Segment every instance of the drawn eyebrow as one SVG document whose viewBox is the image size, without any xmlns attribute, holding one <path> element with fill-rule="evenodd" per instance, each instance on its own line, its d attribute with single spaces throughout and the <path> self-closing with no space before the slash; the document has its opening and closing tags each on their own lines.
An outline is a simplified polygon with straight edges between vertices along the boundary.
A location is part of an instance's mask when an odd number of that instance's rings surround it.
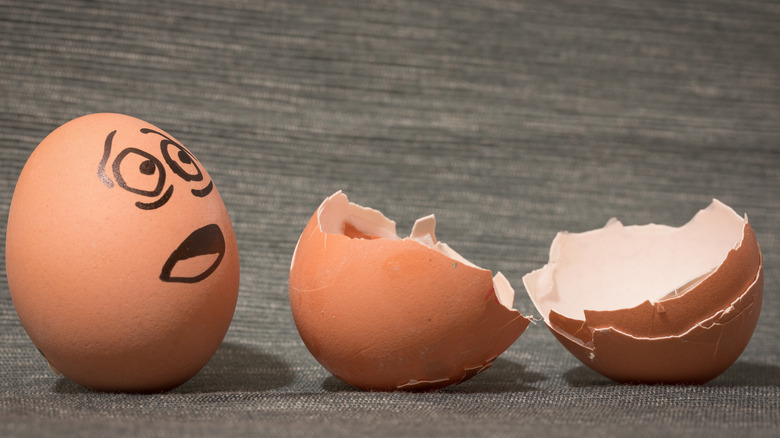
<svg viewBox="0 0 780 438">
<path fill-rule="evenodd" d="M 164 134 L 155 130 L 148 128 L 141 128 L 140 131 L 141 133 L 146 134 L 153 133 L 158 135 L 170 141 L 174 141 L 171 138 Z"/>
<path fill-rule="evenodd" d="M 100 180 L 109 188 L 113 187 L 114 185 L 113 181 L 106 175 L 105 168 L 107 163 L 110 156 L 113 138 L 117 131 L 115 130 L 110 132 L 106 138 L 104 145 L 104 150 L 102 158 L 99 164 L 97 173 Z"/>
</svg>

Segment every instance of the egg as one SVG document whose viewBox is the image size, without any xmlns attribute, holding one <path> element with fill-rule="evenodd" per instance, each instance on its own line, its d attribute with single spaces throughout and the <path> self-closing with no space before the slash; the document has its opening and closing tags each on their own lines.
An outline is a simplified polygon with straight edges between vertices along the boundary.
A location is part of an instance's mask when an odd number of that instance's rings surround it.
<svg viewBox="0 0 780 438">
<path fill-rule="evenodd" d="M 432 214 L 416 221 L 409 238 L 400 238 L 395 232 L 395 223 L 376 210 L 351 203 L 340 190 L 323 201 L 304 229 L 295 249 L 290 269 L 289 292 L 291 311 L 301 338 L 315 359 L 334 376 L 359 389 L 377 391 L 412 390 L 433 390 L 461 382 L 484 370 L 522 334 L 531 320 L 513 308 L 514 292 L 506 278 L 498 272 L 495 276 L 471 263 L 435 237 L 435 218 Z"/>
<path fill-rule="evenodd" d="M 16 184 L 8 216 L 6 250 L 7 279 L 13 303 L 24 329 L 53 369 L 85 387 L 96 390 L 137 392 L 160 391 L 176 387 L 196 374 L 215 353 L 231 323 L 237 300 L 239 280 L 239 259 L 235 236 L 228 213 L 211 177 L 194 155 L 171 135 L 149 123 L 126 115 L 102 113 L 79 117 L 52 131 L 36 148 L 27 161 Z"/>
<path fill-rule="evenodd" d="M 660 225 L 625 226 L 613 218 L 604 228 L 581 233 L 558 233 L 551 246 L 548 265 L 522 277 L 526 290 L 554 336 L 580 361 L 597 372 L 618 382 L 700 384 L 715 378 L 729 367 L 745 349 L 757 324 L 763 298 L 763 263 L 756 237 L 747 219 L 716 199 L 708 207 L 700 211 L 686 224 L 678 228 Z"/>
</svg>

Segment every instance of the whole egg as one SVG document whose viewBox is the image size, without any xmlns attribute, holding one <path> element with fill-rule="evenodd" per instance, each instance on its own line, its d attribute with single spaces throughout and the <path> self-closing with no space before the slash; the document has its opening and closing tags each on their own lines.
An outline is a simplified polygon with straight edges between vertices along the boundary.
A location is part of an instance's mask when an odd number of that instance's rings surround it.
<svg viewBox="0 0 780 438">
<path fill-rule="evenodd" d="M 104 113 L 83 116 L 58 127 L 37 146 L 25 165 L 16 185 L 9 213 L 6 242 L 6 269 L 12 300 L 25 331 L 55 371 L 90 389 L 110 391 L 155 391 L 171 389 L 195 375 L 215 353 L 231 323 L 237 299 L 239 280 L 239 255 L 229 215 L 210 175 L 192 153 L 168 133 L 142 120 L 125 115 Z"/>
</svg>

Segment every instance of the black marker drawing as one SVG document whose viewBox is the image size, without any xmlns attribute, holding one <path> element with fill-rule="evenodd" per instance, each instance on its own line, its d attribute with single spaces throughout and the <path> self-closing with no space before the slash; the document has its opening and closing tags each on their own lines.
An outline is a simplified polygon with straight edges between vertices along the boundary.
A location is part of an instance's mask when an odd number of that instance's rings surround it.
<svg viewBox="0 0 780 438">
<path fill-rule="evenodd" d="M 115 130 L 108 134 L 104 144 L 104 152 L 101 160 L 98 167 L 98 178 L 109 188 L 113 187 L 114 183 L 105 173 L 105 167 L 107 163 L 110 155 L 113 139 L 117 131 Z"/>
<path fill-rule="evenodd" d="M 149 152 L 133 147 L 122 149 L 115 157 L 110 167 L 113 181 L 106 171 L 112 151 L 116 130 L 109 133 L 105 139 L 103 154 L 98 166 L 97 177 L 109 189 L 116 185 L 129 192 L 148 198 L 158 198 L 151 202 L 136 201 L 135 205 L 142 210 L 153 210 L 161 207 L 167 203 L 173 195 L 174 187 L 172 183 L 165 190 L 167 173 L 165 164 L 176 175 L 186 182 L 202 182 L 204 177 L 193 155 L 186 149 L 162 133 L 144 127 L 140 132 L 144 134 L 156 134 L 163 138 L 160 143 L 164 163 Z M 197 283 L 208 277 L 217 269 L 225 254 L 225 239 L 218 224 L 209 224 L 194 231 L 170 254 L 163 266 L 159 277 L 162 282 L 187 283 Z M 216 255 L 216 259 L 198 274 L 186 276 L 174 275 L 174 269 L 178 263 L 195 257 Z M 145 177 L 157 177 L 154 187 L 137 187 L 128 181 L 132 175 L 123 174 L 128 171 L 137 172 Z M 205 197 L 213 191 L 213 182 L 209 181 L 204 187 L 190 190 L 193 195 L 199 197 Z M 129 159 L 128 163 L 140 163 L 136 167 L 125 165 L 123 170 L 122 162 Z M 146 183 L 154 180 L 144 177 Z"/>
<path fill-rule="evenodd" d="M 169 201 L 173 194 L 174 187 L 171 183 L 163 193 L 166 181 L 166 169 L 162 162 L 150 153 L 137 148 L 130 147 L 123 150 L 117 154 L 111 165 L 111 170 L 117 185 L 126 190 L 145 197 L 158 198 L 151 202 L 135 202 L 137 207 L 144 210 L 152 210 L 163 206 Z M 204 176 L 192 154 L 185 148 L 161 132 L 146 128 L 142 128 L 140 132 L 144 134 L 155 134 L 161 136 L 160 147 L 165 162 L 173 173 L 187 182 L 199 182 L 204 180 Z M 142 160 L 136 171 L 145 176 L 157 176 L 157 182 L 155 188 L 151 190 L 134 187 L 128 183 L 124 176 L 121 163 L 129 157 Z M 113 146 L 113 139 L 118 131 L 114 130 L 107 135 L 104 145 L 104 151 L 97 170 L 98 177 L 108 188 L 112 188 L 115 184 L 107 174 L 106 170 Z M 199 197 L 206 197 L 213 189 L 213 182 L 209 181 L 204 188 L 190 189 L 193 195 Z"/>
<path fill-rule="evenodd" d="M 160 276 L 161 280 L 167 282 L 196 283 L 206 278 L 217 268 L 225 254 L 225 241 L 222 232 L 218 225 L 214 224 L 209 224 L 191 233 L 171 254 L 163 266 Z M 178 276 L 173 276 L 173 270 L 177 263 L 193 257 L 216 254 L 217 257 L 208 268 L 201 272 L 200 274 L 188 277 Z"/>
<path fill-rule="evenodd" d="M 181 145 L 180 145 L 164 134 L 144 127 L 141 132 L 147 134 L 152 133 L 164 137 L 160 144 L 161 150 L 165 159 L 171 170 L 184 180 L 189 182 L 194 181 L 203 181 L 203 175 L 196 163 L 191 153 Z M 213 188 L 213 182 L 209 181 L 208 185 L 201 189 L 192 189 L 191 192 L 196 196 L 203 197 L 209 194 Z M 170 152 L 171 147 L 176 150 L 174 154 Z"/>
</svg>

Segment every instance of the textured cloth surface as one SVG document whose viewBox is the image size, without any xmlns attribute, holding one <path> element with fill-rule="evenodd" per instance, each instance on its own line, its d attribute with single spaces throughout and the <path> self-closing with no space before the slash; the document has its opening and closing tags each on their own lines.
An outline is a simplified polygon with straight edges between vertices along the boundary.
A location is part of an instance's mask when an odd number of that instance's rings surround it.
<svg viewBox="0 0 780 438">
<path fill-rule="evenodd" d="M 198 375 L 172 392 L 151 395 L 94 393 L 52 374 L 26 335 L 12 306 L 2 255 L 0 273 L 0 436 L 330 436 L 334 435 L 479 436 L 691 436 L 732 435 L 776 436 L 780 427 L 780 273 L 780 4 L 772 1 L 401 1 L 220 1 L 0 1 L 0 235 L 5 238 L 6 218 L 16 180 L 31 151 L 51 130 L 73 118 L 93 112 L 120 112 L 149 121 L 177 137 L 206 165 L 231 214 L 241 253 L 241 284 L 236 314 L 221 349 Z M 433 212 L 438 219 L 437 236 L 480 267 L 503 272 L 516 289 L 515 308 L 540 318 L 522 287 L 522 275 L 546 264 L 550 243 L 558 230 L 583 231 L 599 227 L 614 216 L 629 224 L 682 225 L 715 197 L 749 216 L 765 258 L 765 303 L 752 341 L 735 365 L 703 386 L 618 385 L 585 368 L 558 343 L 542 323 L 535 324 L 485 372 L 464 383 L 431 393 L 370 393 L 354 390 L 321 368 L 300 341 L 288 307 L 287 276 L 296 239 L 322 199 L 341 188 L 358 204 L 377 208 L 396 221 L 401 235 L 408 234 L 414 219 Z"/>
</svg>

